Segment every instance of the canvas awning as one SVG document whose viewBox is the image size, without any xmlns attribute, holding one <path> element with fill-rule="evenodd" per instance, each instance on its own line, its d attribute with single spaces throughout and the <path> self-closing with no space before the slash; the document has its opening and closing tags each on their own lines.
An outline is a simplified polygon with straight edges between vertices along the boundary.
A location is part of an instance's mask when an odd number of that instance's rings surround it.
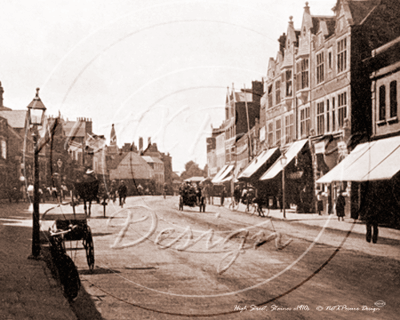
<svg viewBox="0 0 400 320">
<path fill-rule="evenodd" d="M 228 176 L 222 180 L 221 181 L 220 183 L 224 183 L 232 180 L 233 179 L 233 175 L 230 175 Z"/>
<path fill-rule="evenodd" d="M 285 153 L 285 155 L 287 159 L 287 165 L 291 164 L 290 163 L 297 155 L 303 148 L 308 141 L 306 138 L 305 140 L 301 140 L 299 141 L 293 142 L 289 148 Z M 281 157 L 279 157 L 271 167 L 261 176 L 260 180 L 267 180 L 275 178 L 282 170 L 283 168 L 281 162 Z"/>
<path fill-rule="evenodd" d="M 222 167 L 217 173 L 211 181 L 212 183 L 216 183 L 217 180 L 218 182 L 220 178 L 223 173 L 228 167 L 228 165 L 226 165 Z"/>
<path fill-rule="evenodd" d="M 272 149 L 265 150 L 254 159 L 250 163 L 241 173 L 238 177 L 239 180 L 250 180 L 252 176 L 254 176 L 268 160 L 272 158 L 272 156 L 276 154 L 277 157 L 279 153 L 280 153 L 279 148 L 270 148 Z"/>
<path fill-rule="evenodd" d="M 349 155 L 330 171 L 316 182 L 319 183 L 330 183 L 334 181 L 353 181 L 358 182 L 378 180 L 386 180 L 391 179 L 394 175 L 400 171 L 400 136 L 369 142 L 358 145 Z"/>
<path fill-rule="evenodd" d="M 227 178 L 232 171 L 234 167 L 234 165 L 229 165 L 222 173 L 218 178 L 219 179 L 214 178 L 212 181 L 213 184 L 217 184 L 222 183 L 225 178 Z"/>
</svg>

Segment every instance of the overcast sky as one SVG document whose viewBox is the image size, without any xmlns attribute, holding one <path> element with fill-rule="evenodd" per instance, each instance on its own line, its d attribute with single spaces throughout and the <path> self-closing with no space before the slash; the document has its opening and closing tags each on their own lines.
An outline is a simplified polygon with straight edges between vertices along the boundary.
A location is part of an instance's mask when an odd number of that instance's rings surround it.
<svg viewBox="0 0 400 320">
<path fill-rule="evenodd" d="M 289 16 L 293 16 L 295 28 L 300 29 L 305 2 L 297 0 L 240 0 L 232 1 L 204 0 L 165 1 L 157 0 L 146 1 L 124 0 L 70 0 L 66 1 L 48 0 L 3 0 L 0 12 L 0 80 L 4 89 L 4 105 L 13 109 L 24 109 L 34 97 L 36 86 L 41 88 L 40 95 L 50 114 L 57 115 L 59 110 L 63 116 L 71 120 L 81 117 L 93 118 L 94 133 L 106 135 L 108 141 L 112 124 L 115 124 L 119 146 L 126 142 L 138 144 L 138 137 L 142 136 L 146 143 L 150 135 L 161 151 L 173 155 L 173 171 L 182 171 L 186 162 L 194 159 L 202 168 L 206 162 L 206 149 L 205 138 L 211 134 L 211 125 L 218 127 L 224 119 L 224 106 L 227 87 L 234 83 L 235 89 L 250 87 L 253 80 L 259 80 L 265 76 L 269 57 L 275 57 L 278 49 L 278 37 L 287 30 Z M 311 13 L 317 15 L 331 15 L 336 0 L 309 1 Z"/>
</svg>

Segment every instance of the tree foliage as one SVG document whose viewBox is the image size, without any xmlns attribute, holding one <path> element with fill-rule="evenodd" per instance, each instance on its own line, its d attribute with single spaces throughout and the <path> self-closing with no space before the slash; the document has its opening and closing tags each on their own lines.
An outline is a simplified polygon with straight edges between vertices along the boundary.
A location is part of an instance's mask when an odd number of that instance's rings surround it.
<svg viewBox="0 0 400 320">
<path fill-rule="evenodd" d="M 207 176 L 207 172 L 201 169 L 200 169 L 198 164 L 191 160 L 185 164 L 185 171 L 181 174 L 181 178 L 184 179 L 185 179 L 196 176 L 201 176 L 205 177 Z"/>
</svg>

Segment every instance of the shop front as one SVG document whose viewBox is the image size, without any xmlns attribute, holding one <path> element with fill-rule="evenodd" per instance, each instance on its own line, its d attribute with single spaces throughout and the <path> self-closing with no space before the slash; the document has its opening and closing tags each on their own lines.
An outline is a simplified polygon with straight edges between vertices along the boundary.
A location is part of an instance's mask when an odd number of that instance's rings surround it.
<svg viewBox="0 0 400 320">
<path fill-rule="evenodd" d="M 317 183 L 324 184 L 333 183 L 351 190 L 351 218 L 363 217 L 365 210 L 368 210 L 366 203 L 380 204 L 385 204 L 380 206 L 381 220 L 387 223 L 395 223 L 399 221 L 400 197 L 399 189 L 400 153 L 400 136 L 378 140 L 360 144 L 342 161 L 325 175 L 318 180 Z"/>
<path fill-rule="evenodd" d="M 300 213 L 311 213 L 315 211 L 313 204 L 314 190 L 314 185 L 312 165 L 311 154 L 308 139 L 297 141 L 292 143 L 283 153 L 286 160 L 286 165 L 282 165 L 282 154 L 272 165 L 259 179 L 262 184 L 262 192 L 266 194 L 274 203 L 279 202 L 280 208 L 282 203 L 282 196 L 284 191 L 286 207 L 290 205 L 296 206 L 296 211 Z M 282 182 L 282 175 L 284 171 L 284 185 Z M 285 186 L 283 191 L 282 189 L 283 185 Z"/>
</svg>

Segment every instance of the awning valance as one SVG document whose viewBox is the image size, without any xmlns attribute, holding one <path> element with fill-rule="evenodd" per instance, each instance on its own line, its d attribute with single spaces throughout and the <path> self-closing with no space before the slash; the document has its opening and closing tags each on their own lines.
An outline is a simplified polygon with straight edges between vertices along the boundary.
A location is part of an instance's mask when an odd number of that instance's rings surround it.
<svg viewBox="0 0 400 320">
<path fill-rule="evenodd" d="M 301 140 L 299 141 L 293 142 L 289 148 L 285 153 L 285 155 L 287 159 L 287 165 L 292 161 L 303 148 L 308 141 L 306 138 L 305 140 Z M 275 178 L 282 170 L 281 157 L 279 157 L 271 167 L 261 176 L 260 180 L 267 180 Z"/>
<path fill-rule="evenodd" d="M 317 183 L 330 183 L 334 181 L 354 181 L 359 182 L 377 180 L 386 180 L 391 179 L 394 175 L 400 171 L 400 137 L 389 138 L 365 143 L 359 145 L 343 160 L 329 172 L 318 180 Z"/>
<path fill-rule="evenodd" d="M 254 159 L 250 163 L 243 171 L 238 177 L 239 180 L 250 180 L 255 173 L 259 170 L 260 170 L 263 165 L 264 165 L 274 154 L 276 158 L 280 153 L 279 148 L 273 148 L 263 151 Z"/>
</svg>

